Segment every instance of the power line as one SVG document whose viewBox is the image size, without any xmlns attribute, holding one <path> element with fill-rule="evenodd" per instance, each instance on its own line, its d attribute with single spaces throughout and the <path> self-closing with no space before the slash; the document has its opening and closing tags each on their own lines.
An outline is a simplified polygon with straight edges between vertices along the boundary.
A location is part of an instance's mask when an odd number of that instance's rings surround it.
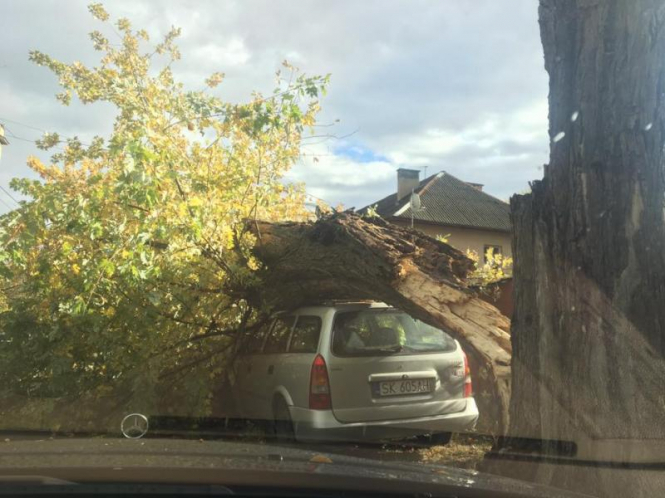
<svg viewBox="0 0 665 498">
<path fill-rule="evenodd" d="M 6 122 L 11 123 L 30 129 L 44 133 L 49 133 L 47 130 L 0 116 L 0 122 Z M 326 153 L 322 154 L 312 153 L 301 153 L 300 157 L 311 157 L 315 159 L 321 157 L 333 157 L 337 155 Z M 323 137 L 330 138 L 343 139 L 356 133 L 358 129 L 348 134 L 341 137 L 339 137 L 332 135 L 322 135 L 307 137 L 303 137 L 304 139 L 311 138 L 318 138 Z M 14 134 L 9 128 L 5 127 L 6 131 L 15 139 L 37 144 L 37 140 L 28 139 Z M 64 139 L 76 138 L 78 141 L 78 137 L 70 137 L 63 135 L 59 135 Z M 91 145 L 81 142 L 83 146 L 89 147 Z M 308 147 L 308 145 L 303 144 L 302 148 Z"/>
<path fill-rule="evenodd" d="M 32 129 L 37 131 L 46 132 L 46 130 L 22 123 L 18 121 L 13 120 L 2 117 L 0 117 L 0 121 L 3 121 L 8 122 L 22 126 L 26 128 Z"/>
<path fill-rule="evenodd" d="M 11 212 L 12 210 L 13 212 L 14 208 L 8 204 L 5 200 L 0 197 L 0 203 L 4 204 Z"/>
<path fill-rule="evenodd" d="M 19 205 L 19 202 L 14 198 L 10 192 L 5 189 L 1 184 L 0 186 L 0 190 L 5 193 L 8 197 L 18 205 Z"/>
<path fill-rule="evenodd" d="M 29 139 L 19 136 L 12 132 L 9 128 L 5 127 L 5 131 L 7 131 L 10 136 L 14 139 L 20 140 L 26 142 L 36 144 L 38 144 L 38 141 L 36 140 Z M 62 151 L 64 151 L 64 150 L 63 146 L 59 143 L 53 146 L 53 147 L 58 149 Z M 88 146 L 85 144 L 81 143 L 81 145 Z M 63 137 L 66 138 L 68 137 Z"/>
<path fill-rule="evenodd" d="M 0 121 L 12 123 L 30 129 L 44 133 L 48 133 L 47 130 L 30 125 L 0 116 Z M 18 136 L 9 129 L 5 127 L 5 130 L 15 139 L 36 144 L 37 141 Z M 319 157 L 336 156 L 333 154 L 301 153 L 301 156 L 308 157 Z M 308 196 L 332 206 L 333 203 L 307 192 L 304 193 Z M 16 200 L 4 187 L 0 186 L 0 190 L 1 190 L 12 199 L 15 203 L 20 204 Z M 358 129 L 342 137 L 329 136 L 329 137 L 342 139 L 355 134 L 358 130 Z M 84 146 L 89 146 L 88 144 L 80 143 Z M 71 137 L 62 136 L 63 138 L 67 139 Z M 56 145 L 58 147 L 62 150 L 62 146 Z M 303 144 L 303 148 L 308 146 Z"/>
<path fill-rule="evenodd" d="M 34 130 L 39 131 L 45 134 L 50 132 L 46 130 L 13 120 L 7 119 L 0 116 L 0 122 L 9 122 L 30 129 Z M 37 140 L 28 139 L 15 135 L 9 128 L 5 127 L 5 130 L 9 132 L 12 137 L 20 140 L 37 144 Z M 60 138 L 66 140 L 75 139 L 79 141 L 81 145 L 86 147 L 90 147 L 90 144 L 84 143 L 79 140 L 78 137 L 71 137 L 63 135 L 59 135 Z"/>
<path fill-rule="evenodd" d="M 36 141 L 15 135 L 9 128 L 5 127 L 5 131 L 13 138 L 19 140 L 32 143 L 36 143 Z"/>
</svg>

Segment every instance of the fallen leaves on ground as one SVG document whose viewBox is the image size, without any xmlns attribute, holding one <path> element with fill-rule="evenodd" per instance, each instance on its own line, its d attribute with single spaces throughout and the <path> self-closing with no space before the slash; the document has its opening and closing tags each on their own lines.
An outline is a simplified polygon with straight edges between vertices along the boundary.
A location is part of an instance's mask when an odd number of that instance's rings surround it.
<svg viewBox="0 0 665 498">
<path fill-rule="evenodd" d="M 344 454 L 387 461 L 416 462 L 444 465 L 452 467 L 477 470 L 480 463 L 483 459 L 485 453 L 489 451 L 492 445 L 492 437 L 469 434 L 456 434 L 450 443 L 444 446 L 435 446 L 429 447 L 406 443 L 391 443 L 383 445 L 380 449 L 376 448 L 358 447 L 347 448 Z"/>
<path fill-rule="evenodd" d="M 416 450 L 421 461 L 427 463 L 435 463 L 454 467 L 472 469 L 477 469 L 479 464 L 482 460 L 484 455 L 491 447 L 491 443 L 487 441 L 464 441 L 458 442 L 453 440 L 447 446 L 437 446 Z"/>
</svg>

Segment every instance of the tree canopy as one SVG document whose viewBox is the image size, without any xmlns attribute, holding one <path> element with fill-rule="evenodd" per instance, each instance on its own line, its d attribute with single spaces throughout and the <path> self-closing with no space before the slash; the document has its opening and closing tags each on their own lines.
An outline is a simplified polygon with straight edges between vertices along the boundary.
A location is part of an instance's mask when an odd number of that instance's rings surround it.
<svg viewBox="0 0 665 498">
<path fill-rule="evenodd" d="M 214 73 L 205 82 L 207 89 L 192 92 L 176 81 L 172 66 L 181 56 L 176 43 L 181 30 L 173 28 L 160 42 L 151 44 L 147 31 L 133 28 L 128 19 L 112 20 L 100 3 L 88 8 L 103 27 L 89 35 L 101 57 L 98 66 L 62 62 L 35 50 L 29 59 L 56 75 L 62 90 L 56 98 L 67 107 L 74 98 L 85 104 L 108 102 L 118 109 L 111 134 L 88 142 L 46 133 L 38 147 L 55 152 L 49 164 L 31 156 L 27 164 L 41 179 L 13 179 L 12 187 L 29 198 L 0 222 L 0 357 L 3 364 L 0 383 L 8 392 L 34 396 L 103 396 L 123 391 L 136 407 L 149 410 L 159 402 L 159 388 L 182 392 L 183 405 L 201 413 L 209 408 L 211 387 L 223 369 L 218 357 L 230 344 L 234 332 L 256 321 L 261 311 L 252 307 L 246 298 L 259 283 L 255 273 L 260 265 L 250 253 L 256 236 L 247 229 L 247 222 L 258 219 L 271 221 L 307 219 L 303 185 L 285 183 L 284 175 L 299 157 L 302 136 L 312 129 L 329 76 L 306 76 L 286 62 L 276 76 L 276 87 L 270 95 L 255 94 L 245 103 L 224 102 L 213 89 L 224 82 L 224 73 Z"/>
</svg>

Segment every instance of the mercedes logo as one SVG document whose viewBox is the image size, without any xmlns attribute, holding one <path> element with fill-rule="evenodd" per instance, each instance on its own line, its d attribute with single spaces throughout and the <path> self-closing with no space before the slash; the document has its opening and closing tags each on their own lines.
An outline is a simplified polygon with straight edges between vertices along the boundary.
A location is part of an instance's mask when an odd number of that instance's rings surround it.
<svg viewBox="0 0 665 498">
<path fill-rule="evenodd" d="M 121 423 L 121 431 L 124 436 L 129 439 L 138 439 L 144 436 L 148 431 L 149 425 L 147 417 L 139 413 L 133 413 L 124 417 Z"/>
</svg>

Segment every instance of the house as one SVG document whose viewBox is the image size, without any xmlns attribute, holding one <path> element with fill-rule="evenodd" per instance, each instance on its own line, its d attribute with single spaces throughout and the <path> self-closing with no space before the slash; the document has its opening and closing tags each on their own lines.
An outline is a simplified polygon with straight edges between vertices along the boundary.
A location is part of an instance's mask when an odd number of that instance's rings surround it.
<svg viewBox="0 0 665 498">
<path fill-rule="evenodd" d="M 373 207 L 381 217 L 398 225 L 411 226 L 431 236 L 446 236 L 450 245 L 464 252 L 468 249 L 475 251 L 480 256 L 484 256 L 490 249 L 507 257 L 512 257 L 511 242 L 511 228 L 509 204 L 483 192 L 483 185 L 463 181 L 442 170 L 420 182 L 418 170 L 401 168 L 397 170 L 397 192 L 378 201 L 365 208 Z M 412 192 L 420 195 L 420 209 L 412 209 L 410 200 Z"/>
</svg>

